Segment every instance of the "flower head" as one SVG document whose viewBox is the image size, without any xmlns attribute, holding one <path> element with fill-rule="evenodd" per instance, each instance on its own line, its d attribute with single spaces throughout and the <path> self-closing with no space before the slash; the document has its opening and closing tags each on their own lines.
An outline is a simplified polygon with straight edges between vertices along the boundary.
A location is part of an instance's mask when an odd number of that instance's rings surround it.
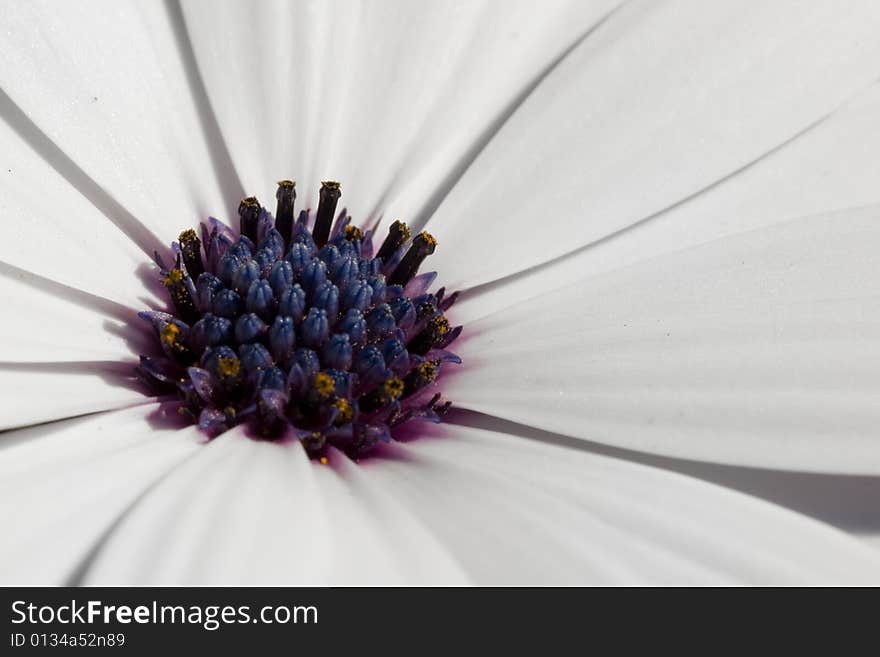
<svg viewBox="0 0 880 657">
<path fill-rule="evenodd" d="M 152 310 L 139 315 L 154 326 L 165 358 L 141 356 L 138 372 L 152 384 L 176 389 L 182 401 L 181 411 L 214 436 L 242 422 L 252 423 L 260 436 L 281 438 L 290 426 L 313 456 L 322 457 L 327 446 L 339 448 L 355 458 L 368 453 L 378 442 L 390 440 L 394 428 L 416 417 L 437 420 L 450 408 L 433 389 L 443 363 L 460 363 L 460 359 L 446 348 L 459 336 L 462 326 L 452 327 L 444 314 L 457 298 L 443 289 L 427 292 L 437 273 L 417 273 L 438 243 L 424 230 L 410 240 L 410 229 L 401 221 L 392 222 L 374 257 L 373 232 L 353 226 L 348 212 L 335 213 L 341 190 L 338 182 L 323 182 L 316 214 L 303 209 L 294 222 L 295 182 L 286 179 L 278 184 L 276 216 L 265 211 L 254 196 L 243 199 L 239 205 L 240 231 L 238 236 L 217 221 L 201 225 L 201 240 L 192 229 L 184 230 L 173 247 L 176 263 L 167 269 L 157 253 L 156 259 L 176 315 Z"/>
</svg>

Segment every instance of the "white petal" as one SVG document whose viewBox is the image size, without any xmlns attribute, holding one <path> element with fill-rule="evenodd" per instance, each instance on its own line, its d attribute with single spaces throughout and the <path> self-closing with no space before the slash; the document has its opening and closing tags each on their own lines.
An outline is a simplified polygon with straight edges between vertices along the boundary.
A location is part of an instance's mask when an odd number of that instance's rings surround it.
<svg viewBox="0 0 880 657">
<path fill-rule="evenodd" d="M 80 361 L 33 363 L 0 361 L 0 430 L 6 429 L 142 404 L 147 400 L 144 387 L 134 376 L 135 361 Z"/>
<path fill-rule="evenodd" d="M 158 405 L 144 405 L 136 408 L 1 434 L 0 444 L 0 523 L 7 528 L 0 552 L 0 584 L 60 584 L 69 581 L 101 537 L 139 496 L 198 447 L 199 434 L 193 429 L 163 428 L 157 413 Z"/>
<path fill-rule="evenodd" d="M 553 62 L 618 4 L 618 0 L 550 0 L 538 6 L 531 1 L 449 2 L 419 3 L 385 0 L 361 2 L 221 2 L 202 0 L 182 3 L 205 85 L 247 190 L 271 202 L 275 179 L 296 176 L 303 205 L 315 204 L 317 182 L 322 178 L 343 181 L 343 201 L 359 220 L 379 211 L 412 219 L 433 209 L 433 195 L 453 182 L 478 146 Z"/>
<path fill-rule="evenodd" d="M 880 552 L 880 533 L 872 533 L 874 534 L 865 535 L 860 538 L 869 545 L 876 549 Z"/>
<path fill-rule="evenodd" d="M 626 462 L 476 429 L 443 426 L 428 428 L 420 440 L 390 449 L 387 455 L 355 466 L 336 453 L 329 468 L 307 462 L 298 446 L 255 442 L 231 433 L 215 441 L 149 491 L 109 533 L 85 571 L 84 583 L 249 584 L 421 584 L 473 582 L 490 584 L 661 583 L 862 583 L 880 580 L 880 554 L 837 531 L 786 510 L 697 480 Z"/>
<path fill-rule="evenodd" d="M 13 3 L 5 7 L 0 23 L 4 35 L 0 49 L 5 64 L 0 71 L 0 84 L 20 112 L 4 107 L 1 113 L 36 144 L 42 144 L 48 161 L 93 201 L 147 253 L 174 238 L 182 228 L 195 223 L 209 213 L 223 214 L 227 208 L 214 171 L 223 164 L 212 160 L 199 116 L 165 3 L 144 3 L 133 0 L 98 0 L 85 6 L 54 2 Z M 229 189 L 234 197 L 240 189 Z"/>
<path fill-rule="evenodd" d="M 134 303 L 147 292 L 137 274 L 146 257 L 123 231 L 113 224 L 7 124 L 0 120 L 0 213 L 3 217 L 4 237 L 0 242 L 0 263 L 4 263 L 116 301 Z M 1 297 L 8 300 L 13 293 L 4 290 Z"/>
<path fill-rule="evenodd" d="M 863 209 L 797 220 L 721 240 L 595 278 L 515 306 L 470 325 L 457 348 L 467 368 L 444 383 L 444 392 L 461 406 L 578 438 L 684 458 L 751 466 L 874 475 L 880 473 L 876 428 L 880 417 L 878 368 L 880 364 L 880 281 L 875 274 L 880 263 L 876 245 L 880 236 L 880 205 Z"/>
<path fill-rule="evenodd" d="M 196 457 L 157 486 L 124 519 L 101 548 L 86 574 L 85 584 L 153 583 L 184 584 L 402 584 L 415 581 L 442 584 L 462 583 L 467 580 L 418 520 L 403 510 L 399 502 L 338 454 L 331 468 L 310 463 L 299 443 L 281 444 L 248 439 L 237 429 L 213 441 Z"/>
<path fill-rule="evenodd" d="M 634 3 L 620 10 L 578 47 L 533 93 L 477 159 L 428 224 L 442 242 L 433 262 L 451 287 L 472 286 L 521 271 L 601 239 L 682 202 L 760 158 L 820 120 L 874 81 L 880 71 L 880 43 L 872 36 L 880 26 L 880 6 L 872 2 L 854 3 L 843 13 L 835 2 L 766 2 L 745 12 L 739 2 L 692 2 Z"/>
<path fill-rule="evenodd" d="M 393 451 L 398 457 L 369 462 L 364 472 L 407 504 L 430 527 L 479 584 L 568 584 L 601 583 L 654 584 L 871 582 L 880 579 L 880 555 L 838 531 L 778 507 L 698 480 L 629 462 L 478 429 L 442 426 L 425 430 L 429 434 Z"/>
<path fill-rule="evenodd" d="M 880 158 L 875 157 L 880 148 L 880 83 L 875 85 L 812 129 L 756 163 L 686 202 L 615 235 L 534 269 L 479 287 L 461 298 L 455 308 L 458 321 L 468 322 L 524 300 L 572 282 L 724 236 L 781 222 L 794 217 L 880 202 Z"/>
<path fill-rule="evenodd" d="M 0 263 L 0 297 L 3 301 L 5 322 L 0 330 L 0 362 L 63 362 L 92 360 L 128 360 L 140 353 L 150 353 L 156 349 L 156 341 L 149 325 L 139 318 L 135 310 L 102 297 L 79 290 Z M 142 308 L 148 307 L 149 295 L 144 287 Z"/>
</svg>

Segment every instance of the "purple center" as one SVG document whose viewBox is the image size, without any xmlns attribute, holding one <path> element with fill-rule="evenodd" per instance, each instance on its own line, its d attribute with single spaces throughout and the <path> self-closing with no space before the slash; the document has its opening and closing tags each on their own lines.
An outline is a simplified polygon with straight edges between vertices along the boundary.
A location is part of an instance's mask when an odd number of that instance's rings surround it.
<svg viewBox="0 0 880 657">
<path fill-rule="evenodd" d="M 443 313 L 454 303 L 456 294 L 446 297 L 444 288 L 428 293 L 436 272 L 418 274 L 419 266 L 436 248 L 436 240 L 425 231 L 412 238 L 407 225 L 395 220 L 378 250 L 374 254 L 372 231 L 353 226 L 344 208 L 336 217 L 336 207 L 341 194 L 339 183 L 323 182 L 317 212 L 301 211 L 294 221 L 295 183 L 283 180 L 278 186 L 275 218 L 252 197 L 240 202 L 240 235 L 213 219 L 201 224 L 201 240 L 194 230 L 186 230 L 172 246 L 177 258 L 170 269 L 155 255 L 176 313 L 148 311 L 139 314 L 155 327 L 165 357 L 141 356 L 138 372 L 153 385 L 176 389 L 181 399 L 181 411 L 212 436 L 244 422 L 266 439 L 280 438 L 292 431 L 313 457 L 321 457 L 329 444 L 357 459 L 380 442 L 391 441 L 395 427 L 415 417 L 437 421 L 449 406 L 434 389 L 443 364 L 462 362 L 446 348 L 461 333 L 461 326 L 452 328 Z"/>
</svg>

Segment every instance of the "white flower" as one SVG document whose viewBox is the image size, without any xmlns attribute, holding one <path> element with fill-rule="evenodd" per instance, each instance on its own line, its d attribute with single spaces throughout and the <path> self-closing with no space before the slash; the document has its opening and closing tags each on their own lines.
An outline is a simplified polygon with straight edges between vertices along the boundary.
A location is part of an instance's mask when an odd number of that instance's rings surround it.
<svg viewBox="0 0 880 657">
<path fill-rule="evenodd" d="M 875 477 L 879 474 L 880 356 L 879 202 L 880 8 L 875 2 L 832 3 L 618 2 L 352 3 L 140 2 L 6 2 L 0 44 L 0 173 L 2 338 L 0 356 L 0 485 L 2 583 L 430 583 L 877 582 L 880 562 L 874 550 L 836 529 L 756 498 L 668 470 L 684 463 L 638 456 L 638 452 L 754 468 Z M 456 346 L 465 363 L 441 388 L 462 412 L 376 459 L 355 463 L 336 453 L 329 468 L 313 464 L 298 445 L 247 440 L 235 429 L 207 443 L 196 428 L 174 429 L 157 417 L 161 404 L 125 382 L 146 338 L 135 312 L 160 305 L 147 258 L 153 249 L 210 214 L 231 215 L 244 192 L 271 199 L 274 181 L 290 175 L 307 191 L 324 176 L 345 182 L 345 204 L 358 219 L 399 216 L 438 235 L 440 247 L 430 263 L 449 288 L 466 290 L 453 315 L 467 330 Z"/>
</svg>

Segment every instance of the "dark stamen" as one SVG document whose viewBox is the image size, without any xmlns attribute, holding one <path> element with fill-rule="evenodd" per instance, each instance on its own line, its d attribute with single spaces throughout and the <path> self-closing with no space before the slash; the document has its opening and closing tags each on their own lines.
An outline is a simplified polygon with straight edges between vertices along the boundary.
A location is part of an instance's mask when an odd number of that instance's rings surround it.
<svg viewBox="0 0 880 657">
<path fill-rule="evenodd" d="M 337 203 L 341 195 L 340 183 L 331 181 L 324 181 L 320 190 L 319 201 L 315 224 L 313 230 L 313 238 L 318 248 L 323 247 L 328 240 L 330 234 L 332 222 L 335 215 Z"/>
<path fill-rule="evenodd" d="M 241 201 L 238 211 L 240 216 L 240 233 L 250 239 L 253 244 L 257 244 L 258 240 L 258 226 L 261 207 L 258 201 L 255 197 L 247 197 Z"/>
<path fill-rule="evenodd" d="M 417 335 L 411 340 L 407 346 L 408 351 L 415 354 L 422 355 L 426 353 L 433 347 L 440 344 L 450 329 L 449 323 L 447 319 L 441 315 L 432 318 L 426 327 Z"/>
<path fill-rule="evenodd" d="M 400 379 L 396 377 L 391 377 L 371 391 L 362 396 L 359 401 L 359 408 L 362 413 L 371 413 L 399 398 L 404 390 L 404 382 Z"/>
<path fill-rule="evenodd" d="M 292 234 L 292 229 L 294 218 L 294 205 L 296 197 L 295 181 L 287 180 L 283 180 L 278 183 L 278 188 L 276 193 L 277 205 L 275 217 L 275 227 L 284 239 L 285 249 L 289 246 Z"/>
<path fill-rule="evenodd" d="M 163 282 L 168 290 L 171 299 L 179 315 L 186 323 L 191 324 L 198 320 L 201 316 L 195 304 L 191 291 L 196 289 L 190 278 L 180 267 L 180 255 L 178 255 L 176 266 L 163 278 Z"/>
<path fill-rule="evenodd" d="M 420 266 L 426 257 L 433 253 L 437 244 L 436 240 L 428 233 L 423 231 L 414 238 L 411 246 L 387 281 L 389 285 L 399 284 L 404 285 L 417 273 Z"/>
<path fill-rule="evenodd" d="M 196 280 L 204 270 L 203 264 L 200 251 L 201 245 L 201 240 L 197 237 L 196 232 L 192 229 L 188 229 L 181 233 L 179 237 L 179 243 L 182 256 L 187 272 L 192 280 Z"/>
<path fill-rule="evenodd" d="M 406 224 L 396 219 L 389 228 L 389 233 L 379 250 L 376 256 L 384 261 L 391 257 L 410 237 L 410 230 Z"/>
<path fill-rule="evenodd" d="M 188 364 L 195 359 L 187 344 L 185 337 L 182 333 L 181 328 L 176 324 L 169 322 L 160 330 L 159 337 L 165 351 L 171 356 L 181 363 Z"/>
<path fill-rule="evenodd" d="M 403 396 L 407 397 L 428 385 L 436 379 L 438 372 L 437 364 L 433 362 L 427 361 L 421 364 L 407 375 L 404 380 L 404 387 Z"/>
</svg>

